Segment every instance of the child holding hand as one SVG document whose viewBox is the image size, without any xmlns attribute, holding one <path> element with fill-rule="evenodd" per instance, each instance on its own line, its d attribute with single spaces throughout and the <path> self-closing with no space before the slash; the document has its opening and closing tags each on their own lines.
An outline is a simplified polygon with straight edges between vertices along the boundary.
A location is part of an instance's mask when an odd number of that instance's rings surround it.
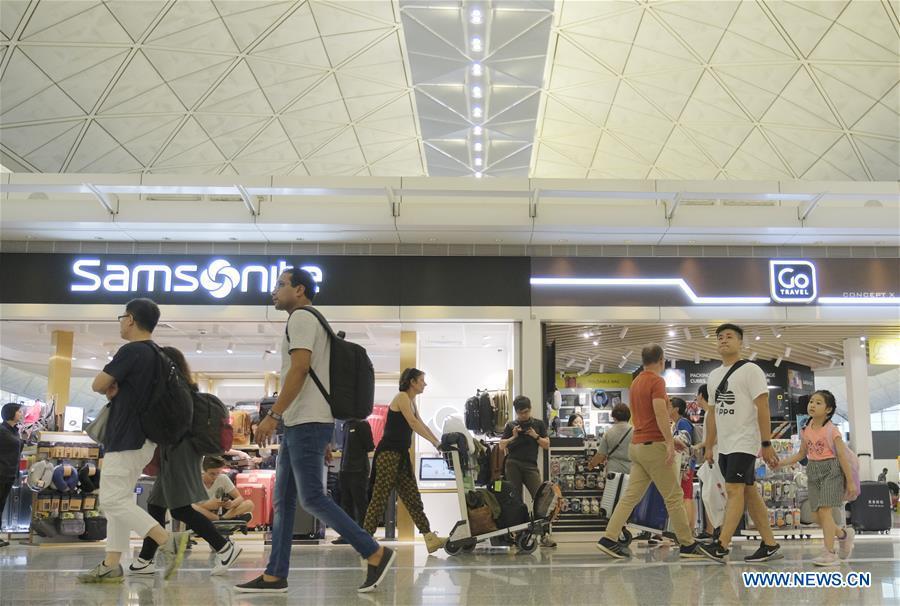
<svg viewBox="0 0 900 606">
<path fill-rule="evenodd" d="M 836 402 L 833 394 L 826 390 L 818 390 L 811 395 L 807 410 L 810 418 L 801 430 L 801 445 L 798 453 L 779 462 L 778 467 L 789 467 L 806 457 L 809 461 L 807 468 L 810 507 L 824 532 L 824 552 L 812 562 L 818 566 L 833 566 L 840 562 L 834 550 L 834 539 L 839 536 L 839 559 L 847 559 L 852 551 L 854 531 L 850 526 L 839 530 L 832 516 L 832 508 L 843 508 L 843 502 L 855 498 L 857 489 L 853 481 L 847 450 L 838 429 L 831 421 L 836 409 Z"/>
</svg>

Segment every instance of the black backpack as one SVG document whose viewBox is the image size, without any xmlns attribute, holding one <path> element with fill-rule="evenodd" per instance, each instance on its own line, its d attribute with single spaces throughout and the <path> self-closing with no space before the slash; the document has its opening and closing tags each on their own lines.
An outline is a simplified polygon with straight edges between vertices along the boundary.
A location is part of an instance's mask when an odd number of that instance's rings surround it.
<svg viewBox="0 0 900 606">
<path fill-rule="evenodd" d="M 489 434 L 494 432 L 494 407 L 488 392 L 483 392 L 479 398 L 479 427 L 478 431 L 482 433 Z"/>
<path fill-rule="evenodd" d="M 212 394 L 192 390 L 193 413 L 190 436 L 190 440 L 197 454 L 204 455 L 219 455 L 231 449 L 233 442 L 233 429 L 229 422 L 230 417 L 229 411 L 219 398 Z"/>
<path fill-rule="evenodd" d="M 150 394 L 139 414 L 139 419 L 146 438 L 158 445 L 177 444 L 190 430 L 192 425 L 193 409 L 192 390 L 188 382 L 179 369 L 157 344 L 151 341 L 141 341 L 154 349 L 157 355 L 157 366 Z"/>
<path fill-rule="evenodd" d="M 333 418 L 338 420 L 365 419 L 372 414 L 374 402 L 374 367 L 364 348 L 358 344 L 347 341 L 334 333 L 328 322 L 320 312 L 312 307 L 301 307 L 297 309 L 312 313 L 324 328 L 330 339 L 330 370 L 329 374 L 331 393 L 327 392 L 314 369 L 310 367 L 309 374 L 325 399 L 329 404 Z M 290 339 L 286 325 L 285 333 L 289 343 Z"/>
<path fill-rule="evenodd" d="M 468 398 L 465 405 L 465 424 L 467 430 L 474 431 L 480 431 L 481 427 L 479 412 L 480 410 L 480 400 L 478 396 L 473 396 Z"/>
<path fill-rule="evenodd" d="M 514 488 L 511 482 L 503 480 L 498 480 L 489 485 L 489 491 L 494 495 L 500 506 L 501 514 L 496 520 L 498 528 L 507 528 L 521 524 L 529 521 L 530 515 L 527 507 Z"/>
</svg>

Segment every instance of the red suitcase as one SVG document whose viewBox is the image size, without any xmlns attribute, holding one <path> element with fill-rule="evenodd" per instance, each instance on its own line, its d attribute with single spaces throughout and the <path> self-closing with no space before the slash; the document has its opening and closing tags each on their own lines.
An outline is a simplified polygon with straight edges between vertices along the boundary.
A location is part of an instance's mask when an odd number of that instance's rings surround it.
<svg viewBox="0 0 900 606">
<path fill-rule="evenodd" d="M 261 485 L 264 489 L 264 493 L 262 505 L 254 503 L 254 510 L 253 514 L 254 518 L 260 520 L 259 524 L 270 526 L 273 524 L 274 517 L 273 508 L 274 502 L 275 470 L 255 470 L 238 474 L 235 484 L 239 489 L 243 486 L 250 485 Z"/>
<path fill-rule="evenodd" d="M 243 498 L 251 501 L 254 505 L 251 519 L 247 526 L 250 528 L 256 528 L 260 526 L 270 525 L 272 521 L 266 521 L 267 503 L 266 487 L 261 484 L 245 483 L 238 486 L 238 490 Z"/>
</svg>

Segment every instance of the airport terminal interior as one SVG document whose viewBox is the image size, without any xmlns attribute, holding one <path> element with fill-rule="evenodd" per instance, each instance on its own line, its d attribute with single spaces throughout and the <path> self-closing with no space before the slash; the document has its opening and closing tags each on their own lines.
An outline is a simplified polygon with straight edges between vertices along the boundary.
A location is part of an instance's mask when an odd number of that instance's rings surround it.
<svg viewBox="0 0 900 606">
<path fill-rule="evenodd" d="M 900 3 L 879 0 L 0 0 L 0 605 L 383 604 L 387 605 L 618 604 L 900 604 Z M 158 354 L 130 342 L 150 339 L 184 354 Z M 291 512 L 294 481 L 311 487 Z M 372 529 L 384 555 L 367 562 Z M 293 313 L 311 303 L 324 317 Z M 318 451 L 317 429 L 332 436 Z M 161 510 L 165 526 L 147 530 Z"/>
</svg>

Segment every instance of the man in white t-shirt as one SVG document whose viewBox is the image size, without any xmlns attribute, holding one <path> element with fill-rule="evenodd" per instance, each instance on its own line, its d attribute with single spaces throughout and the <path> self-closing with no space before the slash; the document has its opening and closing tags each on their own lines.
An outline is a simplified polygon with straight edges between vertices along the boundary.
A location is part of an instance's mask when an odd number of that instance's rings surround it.
<svg viewBox="0 0 900 606">
<path fill-rule="evenodd" d="M 312 310 L 311 304 L 317 293 L 317 284 L 310 273 L 298 267 L 292 267 L 282 273 L 272 294 L 275 309 L 289 313 L 282 345 L 282 385 L 276 401 L 257 429 L 257 444 L 265 447 L 280 421 L 284 423 L 284 432 L 277 458 L 274 494 L 274 515 L 271 552 L 265 573 L 252 580 L 236 586 L 236 591 L 247 593 L 286 593 L 293 535 L 294 516 L 298 500 L 305 511 L 338 532 L 368 563 L 366 580 L 358 591 L 363 593 L 376 590 L 394 561 L 395 553 L 392 549 L 381 546 L 325 493 L 323 467 L 330 452 L 335 423 L 325 394 L 330 390 L 330 336 Z"/>
<path fill-rule="evenodd" d="M 241 519 L 247 522 L 251 522 L 254 505 L 252 500 L 244 499 L 229 477 L 225 472 L 226 468 L 226 460 L 216 456 L 205 456 L 202 465 L 203 471 L 202 478 L 209 500 L 193 504 L 193 508 L 212 521 Z"/>
<path fill-rule="evenodd" d="M 717 346 L 724 365 L 711 372 L 707 384 L 714 412 L 707 422 L 706 454 L 704 459 L 708 465 L 718 464 L 726 482 L 727 501 L 725 517 L 718 541 L 702 547 L 711 558 L 724 563 L 733 537 L 746 508 L 762 538 L 761 545 L 755 553 L 744 558 L 746 562 L 760 562 L 783 558 L 769 525 L 766 504 L 754 485 L 757 453 L 771 466 L 776 466 L 778 458 L 771 444 L 771 425 L 768 401 L 768 387 L 765 374 L 758 365 L 740 359 L 743 340 L 743 330 L 735 324 L 723 324 L 716 329 Z M 713 453 L 716 446 L 718 451 L 718 462 L 714 461 Z"/>
</svg>

